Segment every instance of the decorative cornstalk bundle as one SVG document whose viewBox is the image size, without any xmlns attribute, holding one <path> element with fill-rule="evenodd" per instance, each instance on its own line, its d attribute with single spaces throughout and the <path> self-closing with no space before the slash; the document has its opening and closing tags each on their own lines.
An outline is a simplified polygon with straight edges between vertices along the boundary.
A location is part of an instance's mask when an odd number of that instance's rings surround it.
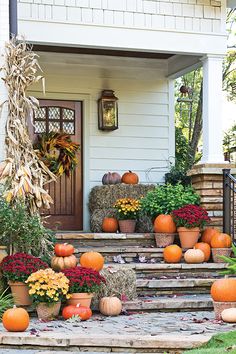
<svg viewBox="0 0 236 354">
<path fill-rule="evenodd" d="M 40 207 L 49 208 L 53 202 L 47 191 L 43 188 L 46 183 L 57 178 L 38 157 L 33 148 L 32 142 L 29 136 L 27 125 L 27 120 L 32 117 L 34 110 L 38 108 L 38 102 L 34 97 L 26 96 L 28 88 L 33 84 L 43 79 L 43 77 L 37 75 L 37 71 L 41 70 L 37 60 L 37 56 L 28 46 L 24 41 L 20 41 L 13 39 L 6 44 L 6 56 L 5 65 L 2 69 L 4 73 L 4 79 L 8 92 L 8 115 L 6 125 L 6 159 L 0 165 L 0 182 L 5 185 L 4 196 L 8 202 L 13 202 L 17 199 L 23 199 L 27 204 L 31 213 L 36 213 Z"/>
</svg>

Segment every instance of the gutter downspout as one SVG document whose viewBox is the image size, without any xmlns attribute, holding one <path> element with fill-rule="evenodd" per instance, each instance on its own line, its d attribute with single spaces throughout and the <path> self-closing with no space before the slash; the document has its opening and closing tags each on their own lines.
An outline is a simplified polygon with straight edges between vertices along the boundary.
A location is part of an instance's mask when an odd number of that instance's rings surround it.
<svg viewBox="0 0 236 354">
<path fill-rule="evenodd" d="M 15 37 L 17 36 L 18 32 L 17 14 L 17 0 L 9 0 L 9 26 L 10 38 Z"/>
</svg>

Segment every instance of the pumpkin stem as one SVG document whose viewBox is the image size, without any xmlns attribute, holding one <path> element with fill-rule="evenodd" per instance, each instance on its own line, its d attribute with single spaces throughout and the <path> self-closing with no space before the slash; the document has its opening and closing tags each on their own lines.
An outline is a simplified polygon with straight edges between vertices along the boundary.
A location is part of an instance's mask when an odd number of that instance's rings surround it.
<svg viewBox="0 0 236 354">
<path fill-rule="evenodd" d="M 76 307 L 78 308 L 82 305 L 79 303 L 75 305 L 77 306 Z"/>
<path fill-rule="evenodd" d="M 129 169 L 129 173 L 132 173 L 131 169 L 130 171 Z"/>
</svg>

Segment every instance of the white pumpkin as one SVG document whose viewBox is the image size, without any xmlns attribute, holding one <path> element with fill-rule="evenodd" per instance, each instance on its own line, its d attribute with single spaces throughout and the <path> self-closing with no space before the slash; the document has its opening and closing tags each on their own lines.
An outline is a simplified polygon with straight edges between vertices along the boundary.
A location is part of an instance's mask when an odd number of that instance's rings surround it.
<svg viewBox="0 0 236 354">
<path fill-rule="evenodd" d="M 221 314 L 221 317 L 224 322 L 232 323 L 236 323 L 236 308 L 230 308 L 223 310 Z"/>
<path fill-rule="evenodd" d="M 99 305 L 99 309 L 102 314 L 108 316 L 116 316 L 120 314 L 122 310 L 122 303 L 119 298 L 118 298 L 114 296 L 109 296 L 111 297 L 104 297 L 100 300 Z"/>
<path fill-rule="evenodd" d="M 205 256 L 203 251 L 199 249 L 190 249 L 186 251 L 184 255 L 184 259 L 186 263 L 200 263 L 204 262 Z"/>
</svg>

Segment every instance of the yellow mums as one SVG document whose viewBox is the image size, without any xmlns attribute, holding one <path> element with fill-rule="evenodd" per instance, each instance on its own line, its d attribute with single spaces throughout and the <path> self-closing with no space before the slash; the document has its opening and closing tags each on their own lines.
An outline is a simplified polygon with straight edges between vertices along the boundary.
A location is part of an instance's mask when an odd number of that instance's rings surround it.
<svg viewBox="0 0 236 354">
<path fill-rule="evenodd" d="M 29 287 L 29 293 L 35 302 L 56 302 L 60 300 L 67 295 L 69 288 L 69 281 L 67 277 L 62 273 L 56 273 L 50 268 L 41 270 L 31 274 L 26 281 Z"/>
<path fill-rule="evenodd" d="M 122 199 L 118 199 L 114 205 L 114 208 L 116 208 L 118 213 L 118 218 L 123 219 L 136 219 L 137 214 L 140 209 L 140 204 L 139 200 L 130 198 L 120 198 Z"/>
</svg>

